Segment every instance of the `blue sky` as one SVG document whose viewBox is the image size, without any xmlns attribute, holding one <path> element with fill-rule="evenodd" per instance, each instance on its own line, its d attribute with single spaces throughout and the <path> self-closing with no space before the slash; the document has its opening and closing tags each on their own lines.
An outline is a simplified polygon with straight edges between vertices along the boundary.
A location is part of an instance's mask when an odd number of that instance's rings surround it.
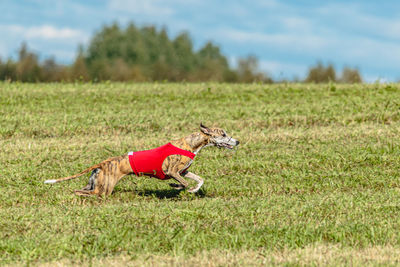
<svg viewBox="0 0 400 267">
<path fill-rule="evenodd" d="M 87 44 L 93 34 L 103 25 L 118 21 L 122 26 L 131 21 L 140 26 L 151 24 L 159 26 L 166 26 L 171 36 L 187 30 L 192 37 L 196 49 L 202 46 L 206 41 L 211 40 L 220 46 L 233 66 L 238 58 L 253 54 L 259 58 L 260 68 L 275 78 L 304 78 L 310 65 L 314 64 L 319 60 L 325 63 L 333 63 L 339 71 L 345 66 L 358 67 L 366 81 L 373 82 L 377 80 L 386 81 L 400 81 L 400 1 L 389 0 L 383 1 L 358 0 L 338 1 L 322 1 L 306 0 L 302 1 L 254 0 L 239 1 L 184 0 L 88 0 L 84 1 L 44 0 L 0 0 L 0 58 L 5 58 L 16 55 L 18 48 L 23 41 L 27 42 L 30 49 L 40 54 L 42 58 L 53 56 L 60 62 L 69 63 L 74 59 L 79 44 Z"/>
</svg>

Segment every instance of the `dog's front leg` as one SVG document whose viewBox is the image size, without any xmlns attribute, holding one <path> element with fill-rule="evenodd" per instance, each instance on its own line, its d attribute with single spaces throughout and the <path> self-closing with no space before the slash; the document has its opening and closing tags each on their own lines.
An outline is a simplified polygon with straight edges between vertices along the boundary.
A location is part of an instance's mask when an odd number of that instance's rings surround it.
<svg viewBox="0 0 400 267">
<path fill-rule="evenodd" d="M 179 185 L 175 186 L 175 184 L 170 184 L 170 186 L 172 186 L 178 189 L 183 189 L 187 188 L 189 184 L 178 172 L 173 172 L 175 173 L 169 173 L 168 175 L 172 177 L 174 179 L 179 182 Z"/>
<path fill-rule="evenodd" d="M 194 187 L 189 189 L 188 192 L 194 193 L 198 191 L 200 189 L 204 182 L 202 178 L 195 174 L 190 172 L 187 172 L 183 177 L 191 179 L 197 182 L 197 185 Z"/>
</svg>

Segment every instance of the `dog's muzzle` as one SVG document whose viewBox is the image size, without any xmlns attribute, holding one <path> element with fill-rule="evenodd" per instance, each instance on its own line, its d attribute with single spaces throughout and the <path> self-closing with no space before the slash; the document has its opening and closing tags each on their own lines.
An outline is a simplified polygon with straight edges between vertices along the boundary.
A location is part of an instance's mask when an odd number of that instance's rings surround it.
<svg viewBox="0 0 400 267">
<path fill-rule="evenodd" d="M 236 139 L 234 144 L 222 143 L 217 144 L 218 147 L 223 148 L 233 149 L 234 147 L 239 145 L 241 143 L 237 140 Z"/>
</svg>

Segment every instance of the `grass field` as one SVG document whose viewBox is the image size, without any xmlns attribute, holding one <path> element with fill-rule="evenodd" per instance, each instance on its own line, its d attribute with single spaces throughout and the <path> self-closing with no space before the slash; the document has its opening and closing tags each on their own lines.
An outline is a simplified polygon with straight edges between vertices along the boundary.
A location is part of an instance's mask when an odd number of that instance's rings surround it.
<svg viewBox="0 0 400 267">
<path fill-rule="evenodd" d="M 132 84 L 114 83 L 92 84 L 40 84 L 0 83 L 0 258 L 2 264 L 20 264 L 67 265 L 75 263 L 121 265 L 206 265 L 210 266 L 279 264 L 310 265 L 355 265 L 400 264 L 400 85 L 333 85 L 284 84 L 268 85 L 192 84 Z M 196 195 L 171 189 L 167 182 L 147 178 L 127 177 L 119 183 L 110 197 L 101 199 L 76 197 L 71 192 L 86 185 L 87 176 L 71 181 L 50 186 L 43 184 L 43 180 L 72 175 L 108 157 L 158 146 L 196 131 L 201 121 L 207 125 L 221 127 L 242 142 L 236 152 L 214 148 L 203 149 L 190 169 L 205 179 L 203 190 Z"/>
</svg>

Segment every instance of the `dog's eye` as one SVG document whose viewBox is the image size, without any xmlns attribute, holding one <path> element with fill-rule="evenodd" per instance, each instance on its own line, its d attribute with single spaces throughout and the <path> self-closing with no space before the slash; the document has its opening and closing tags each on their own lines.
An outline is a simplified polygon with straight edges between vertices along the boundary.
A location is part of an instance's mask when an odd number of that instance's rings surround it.
<svg viewBox="0 0 400 267">
<path fill-rule="evenodd" d="M 223 132 L 222 137 L 226 137 L 226 134 L 224 133 Z"/>
</svg>

